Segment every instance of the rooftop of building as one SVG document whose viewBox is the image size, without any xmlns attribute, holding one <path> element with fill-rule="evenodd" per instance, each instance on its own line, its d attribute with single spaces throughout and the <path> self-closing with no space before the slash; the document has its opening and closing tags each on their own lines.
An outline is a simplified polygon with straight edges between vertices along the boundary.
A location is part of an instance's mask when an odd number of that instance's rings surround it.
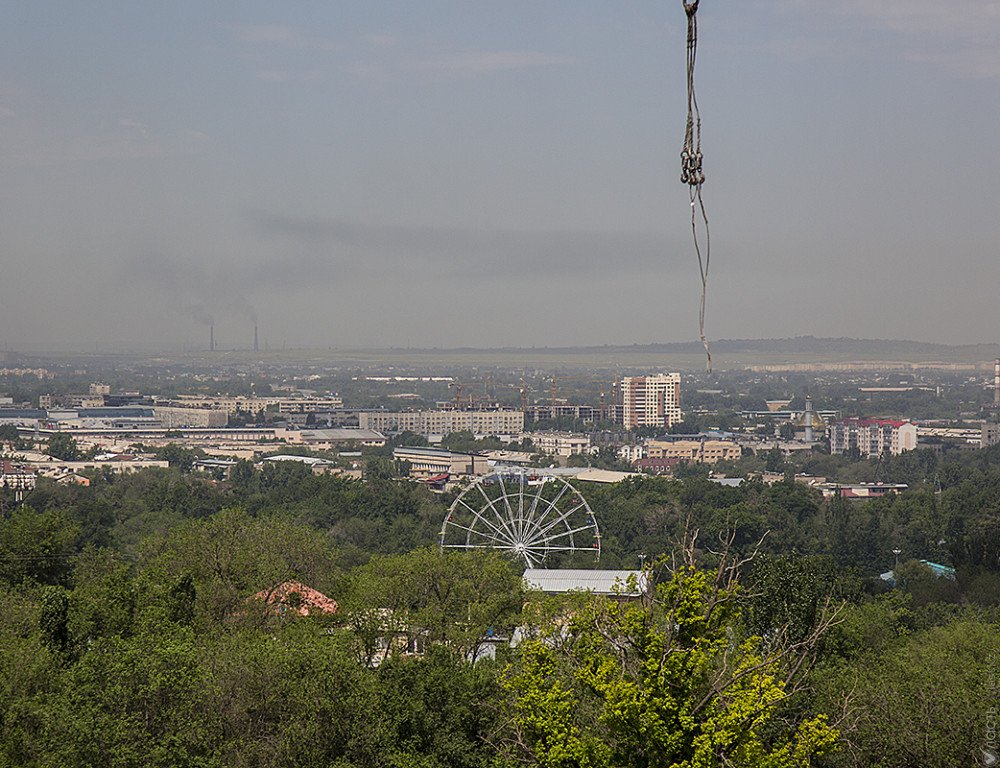
<svg viewBox="0 0 1000 768">
<path fill-rule="evenodd" d="M 299 431 L 299 435 L 305 440 L 320 441 L 332 441 L 356 440 L 367 441 L 384 440 L 386 435 L 374 430 L 346 427 L 338 428 L 304 429 Z"/>
<path fill-rule="evenodd" d="M 333 466 L 335 463 L 327 459 L 317 457 L 285 454 L 276 455 L 265 457 L 260 461 L 265 462 L 299 462 L 311 466 Z"/>
<path fill-rule="evenodd" d="M 632 570 L 541 569 L 525 569 L 524 579 L 529 588 L 548 593 L 562 593 L 574 591 L 585 591 L 600 595 L 613 595 L 638 596 L 647 592 L 650 586 L 648 576 L 644 571 Z"/>
<path fill-rule="evenodd" d="M 477 453 L 459 452 L 455 452 L 445 449 L 417 446 L 399 446 L 394 449 L 394 453 L 407 453 L 413 455 L 422 455 L 431 458 L 445 458 L 456 455 L 466 456 L 473 455 L 482 455 Z"/>
<path fill-rule="evenodd" d="M 836 422 L 836 424 L 844 425 L 869 426 L 889 426 L 898 428 L 906 424 L 911 424 L 912 422 L 905 420 L 869 418 L 856 417 L 850 417 Z"/>
</svg>

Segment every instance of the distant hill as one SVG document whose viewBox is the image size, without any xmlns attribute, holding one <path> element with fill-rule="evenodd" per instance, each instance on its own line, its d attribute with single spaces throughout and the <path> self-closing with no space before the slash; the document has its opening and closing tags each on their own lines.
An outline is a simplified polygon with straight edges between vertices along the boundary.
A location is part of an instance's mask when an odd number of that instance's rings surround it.
<svg viewBox="0 0 1000 768">
<path fill-rule="evenodd" d="M 809 336 L 771 339 L 721 339 L 710 342 L 713 354 L 755 354 L 809 356 L 855 356 L 866 359 L 876 358 L 905 360 L 918 359 L 986 359 L 1000 356 L 1000 344 L 953 345 L 906 340 L 838 338 L 828 338 Z M 482 352 L 515 353 L 593 354 L 598 353 L 681 354 L 699 354 L 703 351 L 700 341 L 647 344 L 558 347 L 515 347 L 483 348 L 465 347 L 447 349 L 453 353 L 478 353 Z M 441 347 L 434 351 L 446 351 Z M 424 350 L 410 349 L 415 352 Z"/>
<path fill-rule="evenodd" d="M 704 368 L 704 352 L 699 341 L 650 344 L 569 346 L 334 348 L 319 349 L 308 348 L 261 351 L 235 350 L 208 353 L 204 351 L 143 353 L 124 351 L 113 353 L 82 352 L 31 356 L 27 354 L 7 353 L 7 364 L 38 365 L 72 359 L 111 363 L 135 356 L 157 366 L 180 359 L 203 365 L 322 363 L 367 366 L 403 364 L 423 367 L 496 365 L 509 367 L 568 368 L 621 371 L 628 370 L 642 371 L 665 368 L 696 371 Z M 851 363 L 977 364 L 981 367 L 1000 356 L 1000 343 L 988 344 L 953 345 L 907 340 L 799 337 L 772 339 L 721 339 L 710 342 L 716 370 L 736 369 L 762 365 L 839 365 Z"/>
</svg>

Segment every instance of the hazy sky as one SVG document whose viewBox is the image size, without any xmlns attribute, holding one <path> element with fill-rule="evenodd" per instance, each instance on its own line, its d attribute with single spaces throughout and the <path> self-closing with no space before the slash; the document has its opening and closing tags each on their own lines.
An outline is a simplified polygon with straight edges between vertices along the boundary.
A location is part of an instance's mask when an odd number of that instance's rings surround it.
<svg viewBox="0 0 1000 768">
<path fill-rule="evenodd" d="M 211 317 L 220 346 L 247 346 L 258 314 L 262 339 L 272 346 L 594 344 L 692 340 L 697 336 L 698 276 L 678 158 L 684 127 L 684 18 L 680 0 L 504 2 L 133 2 L 15 0 L 0 7 L 0 345 L 72 347 L 102 341 L 123 345 L 206 345 Z M 711 338 L 803 335 L 889 337 L 951 342 L 997 341 L 1000 331 L 1000 2 L 921 0 L 702 0 L 697 78 L 707 178 L 704 193 L 714 234 L 707 326 Z"/>
</svg>

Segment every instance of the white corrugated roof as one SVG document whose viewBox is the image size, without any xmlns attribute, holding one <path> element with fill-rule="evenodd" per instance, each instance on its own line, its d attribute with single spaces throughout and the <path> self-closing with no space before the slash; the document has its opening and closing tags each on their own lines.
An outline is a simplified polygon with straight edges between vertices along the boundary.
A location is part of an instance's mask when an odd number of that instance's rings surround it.
<svg viewBox="0 0 1000 768">
<path fill-rule="evenodd" d="M 262 458 L 262 461 L 271 462 L 277 462 L 286 461 L 299 462 L 311 466 L 331 466 L 335 463 L 326 459 L 315 457 L 284 454 L 280 454 Z"/>
<path fill-rule="evenodd" d="M 325 441 L 356 440 L 375 440 L 386 439 L 383 434 L 374 430 L 355 428 L 324 428 L 320 429 L 309 429 L 301 430 L 300 435 L 304 440 Z"/>
<path fill-rule="evenodd" d="M 621 594 L 635 596 L 648 591 L 648 577 L 643 571 L 631 570 L 544 569 L 527 569 L 524 573 L 523 577 L 530 588 L 550 593 L 562 593 L 572 591 L 587 591 L 603 595 Z M 627 585 L 630 577 L 634 577 L 637 589 L 628 589 Z"/>
<path fill-rule="evenodd" d="M 577 479 L 582 481 L 604 483 L 618 483 L 632 477 L 642 477 L 641 473 L 615 471 L 593 468 L 588 468 L 577 476 Z"/>
</svg>

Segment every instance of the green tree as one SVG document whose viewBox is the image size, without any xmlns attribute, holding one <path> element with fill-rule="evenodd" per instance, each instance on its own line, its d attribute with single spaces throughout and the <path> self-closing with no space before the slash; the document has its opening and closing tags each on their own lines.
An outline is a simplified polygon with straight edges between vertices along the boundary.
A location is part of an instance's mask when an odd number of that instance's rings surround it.
<svg viewBox="0 0 1000 768">
<path fill-rule="evenodd" d="M 799 642 L 807 638 L 821 617 L 830 600 L 845 597 L 844 592 L 849 590 L 856 597 L 860 591 L 860 585 L 855 579 L 849 584 L 848 575 L 836 568 L 831 558 L 784 556 L 762 556 L 756 559 L 746 582 L 745 596 L 741 596 L 743 604 L 742 617 L 750 634 L 766 637 L 780 633 L 792 641 Z"/>
<path fill-rule="evenodd" d="M 82 454 L 75 440 L 71 435 L 61 432 L 57 432 L 50 437 L 48 442 L 47 451 L 49 454 L 57 459 L 65 461 L 74 461 L 80 459 Z"/>
<path fill-rule="evenodd" d="M 75 559 L 73 578 L 75 586 L 70 595 L 70 628 L 73 642 L 78 651 L 83 651 L 98 638 L 110 636 L 127 636 L 132 632 L 137 612 L 146 596 L 140 596 L 132 577 L 130 566 L 115 550 L 88 548 Z"/>
<path fill-rule="evenodd" d="M 372 456 L 365 459 L 364 471 L 364 475 L 367 480 L 384 481 L 392 480 L 396 476 L 398 468 L 393 460 L 386 458 L 376 456 Z"/>
<path fill-rule="evenodd" d="M 389 747 L 381 714 L 373 703 L 374 672 L 359 665 L 338 637 L 324 634 L 310 619 L 299 619 L 279 626 L 270 626 L 266 632 L 245 628 L 211 635 L 199 651 L 200 666 L 205 682 L 198 712 L 205 722 L 216 726 L 209 735 L 214 744 L 215 765 L 248 768 L 284 768 L 288 766 L 321 766 L 380 765 L 360 758 Z"/>
<path fill-rule="evenodd" d="M 67 650 L 69 643 L 68 619 L 69 611 L 69 602 L 65 588 L 57 586 L 49 586 L 43 591 L 40 602 L 39 626 L 43 640 L 48 648 L 55 653 L 62 653 Z"/>
<path fill-rule="evenodd" d="M 380 665 L 372 681 L 378 718 L 383 729 L 381 742 L 368 743 L 362 764 L 401 766 L 450 766 L 454 768 L 498 768 L 495 749 L 489 744 L 498 716 L 496 704 L 502 697 L 494 664 L 471 664 L 454 652 L 442 646 L 433 646 L 423 658 L 392 658 Z"/>
<path fill-rule="evenodd" d="M 235 488 L 243 492 L 247 492 L 252 489 L 258 473 L 251 461 L 244 459 L 239 459 L 233 467 L 231 473 L 231 480 Z"/>
<path fill-rule="evenodd" d="M 21 449 L 24 444 L 20 437 L 18 429 L 15 425 L 9 424 L 4 424 L 0 426 L 0 444 L 6 443 L 10 443 L 15 450 Z"/>
<path fill-rule="evenodd" d="M 785 457 L 779 446 L 775 445 L 766 453 L 766 470 L 769 472 L 779 473 L 785 471 Z"/>
<path fill-rule="evenodd" d="M 50 764 L 71 766 L 112 765 L 133 768 L 206 765 L 211 752 L 210 733 L 215 729 L 213 712 L 202 704 L 208 685 L 204 670 L 200 667 L 192 632 L 175 626 L 167 632 L 155 626 L 131 638 L 111 637 L 97 639 L 78 663 L 66 673 L 64 693 L 52 701 L 47 742 Z"/>
<path fill-rule="evenodd" d="M 424 548 L 402 555 L 377 556 L 364 566 L 353 570 L 345 581 L 342 606 L 358 641 L 362 659 L 374 661 L 382 638 L 397 636 L 405 640 L 404 646 L 426 643 L 446 645 L 460 656 L 475 655 L 490 630 L 498 634 L 509 634 L 523 602 L 523 584 L 520 573 L 508 559 L 497 553 L 481 552 L 442 552 L 436 548 Z M 383 654 L 392 654 L 392 648 L 383 648 Z"/>
<path fill-rule="evenodd" d="M 513 721 L 506 743 L 507 753 L 528 765 L 549 766 L 683 767 L 731 765 L 779 768 L 810 765 L 813 758 L 833 748 L 837 735 L 824 715 L 794 714 L 785 704 L 800 684 L 800 664 L 829 622 L 829 617 L 818 623 L 808 642 L 780 644 L 734 633 L 738 622 L 734 562 L 725 560 L 715 574 L 696 569 L 690 559 L 659 585 L 652 601 L 626 603 L 596 598 L 569 626 L 570 640 L 557 649 L 538 641 L 527 641 L 504 679 Z"/>
<path fill-rule="evenodd" d="M 951 768 L 955 766 L 983 764 L 982 748 L 987 747 L 988 711 L 996 697 L 994 684 L 1000 641 L 995 625 L 968 616 L 945 626 L 914 633 L 903 633 L 882 647 L 858 649 L 862 652 L 842 667 L 817 669 L 818 705 L 849 713 L 843 735 L 845 748 L 823 761 L 826 765 L 848 768 L 875 766 L 882 768 Z"/>
<path fill-rule="evenodd" d="M 910 560 L 901 564 L 895 570 L 896 584 L 912 595 L 915 606 L 920 606 L 936 603 L 947 602 L 954 603 L 959 601 L 959 591 L 957 583 L 952 579 L 946 578 L 937 574 L 927 566 L 916 560 Z"/>
<path fill-rule="evenodd" d="M 63 612 L 65 594 L 58 590 L 53 593 L 43 592 L 41 598 L 49 607 L 48 617 L 52 622 L 41 622 L 42 611 L 28 591 L 6 590 L 4 611 L 0 613 L 0 766 L 38 766 L 46 756 L 45 726 L 46 722 L 46 703 L 59 689 L 63 656 L 55 649 L 62 645 L 64 627 Z"/>
<path fill-rule="evenodd" d="M 228 617 L 245 613 L 248 598 L 255 593 L 290 579 L 299 580 L 321 591 L 329 590 L 338 571 L 326 538 L 312 528 L 275 516 L 253 518 L 241 509 L 232 507 L 204 520 L 187 521 L 164 536 L 149 539 L 144 546 L 140 561 L 140 579 L 148 589 L 163 594 L 169 612 L 179 616 L 177 602 L 181 595 L 169 593 L 176 588 L 180 590 L 186 575 L 192 578 L 196 596 L 194 601 L 196 620 L 207 626 Z"/>
<path fill-rule="evenodd" d="M 204 455 L 204 451 L 188 449 L 174 443 L 171 443 L 156 451 L 157 458 L 168 461 L 171 467 L 175 467 L 179 469 L 183 472 L 190 472 L 195 461 L 199 458 Z"/>
<path fill-rule="evenodd" d="M 169 588 L 168 597 L 167 616 L 169 620 L 183 624 L 189 624 L 193 621 L 197 594 L 194 578 L 191 573 L 185 573 Z"/>
<path fill-rule="evenodd" d="M 71 569 L 70 559 L 76 549 L 76 543 L 80 532 L 78 526 L 64 510 L 54 509 L 38 512 L 26 505 L 15 510 L 9 518 L 0 520 L 0 578 L 11 584 L 31 581 L 43 584 L 59 584 L 66 580 Z"/>
</svg>

